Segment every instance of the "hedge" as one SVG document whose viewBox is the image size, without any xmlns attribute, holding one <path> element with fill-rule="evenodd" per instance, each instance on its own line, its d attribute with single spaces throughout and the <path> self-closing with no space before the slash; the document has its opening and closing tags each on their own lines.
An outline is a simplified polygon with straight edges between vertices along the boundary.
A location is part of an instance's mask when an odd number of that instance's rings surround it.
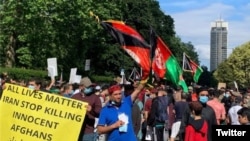
<svg viewBox="0 0 250 141">
<path fill-rule="evenodd" d="M 92 82 L 99 82 L 104 83 L 108 83 L 114 80 L 114 77 L 110 76 L 101 76 L 93 75 L 95 76 L 91 76 L 90 79 L 94 81 Z"/>
<path fill-rule="evenodd" d="M 9 77 L 15 80 L 28 80 L 33 77 L 36 78 L 46 79 L 47 75 L 47 71 L 40 70 L 36 70 L 21 68 L 4 68 L 0 67 L 0 73 L 5 72 L 7 72 Z"/>
<path fill-rule="evenodd" d="M 43 80 L 49 80 L 48 74 L 47 71 L 41 70 L 36 70 L 21 68 L 6 68 L 0 67 L 0 73 L 5 72 L 7 72 L 10 78 L 13 78 L 15 80 L 24 80 L 26 81 L 30 79 L 31 78 L 41 78 Z M 113 81 L 114 76 L 106 76 L 92 75 L 94 76 L 89 76 L 92 81 L 95 82 L 107 83 Z M 67 81 L 69 79 L 64 79 L 64 81 Z M 58 75 L 56 79 L 59 80 Z M 64 76 L 63 78 L 68 78 L 68 76 L 66 77 Z"/>
</svg>

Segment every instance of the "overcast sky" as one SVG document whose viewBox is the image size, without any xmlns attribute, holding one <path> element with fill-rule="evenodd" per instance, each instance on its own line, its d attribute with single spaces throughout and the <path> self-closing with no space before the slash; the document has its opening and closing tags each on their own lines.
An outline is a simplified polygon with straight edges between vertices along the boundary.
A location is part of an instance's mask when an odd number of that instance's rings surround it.
<svg viewBox="0 0 250 141">
<path fill-rule="evenodd" d="M 228 55 L 232 52 L 232 48 L 234 48 L 250 40 L 250 0 L 158 0 L 162 11 L 171 16 L 174 20 L 176 34 L 180 37 L 183 42 L 191 42 L 195 47 L 202 65 L 204 65 L 210 68 L 210 27 L 211 23 L 220 18 L 227 22 L 229 26 L 228 33 Z"/>
</svg>

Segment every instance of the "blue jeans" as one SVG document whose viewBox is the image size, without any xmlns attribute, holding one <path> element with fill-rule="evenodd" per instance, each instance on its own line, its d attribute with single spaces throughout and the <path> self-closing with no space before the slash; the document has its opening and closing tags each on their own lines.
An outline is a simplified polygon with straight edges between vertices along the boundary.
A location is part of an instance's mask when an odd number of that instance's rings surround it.
<svg viewBox="0 0 250 141">
<path fill-rule="evenodd" d="M 87 134 L 84 134 L 82 138 L 82 141 L 96 141 L 97 139 L 97 134 L 95 133 L 91 133 Z"/>
</svg>

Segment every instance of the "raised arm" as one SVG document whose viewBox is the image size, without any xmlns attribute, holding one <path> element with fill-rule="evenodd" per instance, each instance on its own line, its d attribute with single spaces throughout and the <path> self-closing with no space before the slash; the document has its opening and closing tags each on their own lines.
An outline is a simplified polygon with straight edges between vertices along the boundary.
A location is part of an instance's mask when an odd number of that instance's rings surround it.
<svg viewBox="0 0 250 141">
<path fill-rule="evenodd" d="M 134 101 L 137 97 L 138 95 L 142 90 L 147 82 L 147 79 L 145 80 L 140 81 L 139 86 L 138 84 L 138 88 L 137 86 L 131 95 L 131 100 Z"/>
<path fill-rule="evenodd" d="M 53 78 L 52 77 L 50 84 L 46 87 L 46 90 L 48 90 L 48 92 L 55 83 L 55 79 Z"/>
</svg>

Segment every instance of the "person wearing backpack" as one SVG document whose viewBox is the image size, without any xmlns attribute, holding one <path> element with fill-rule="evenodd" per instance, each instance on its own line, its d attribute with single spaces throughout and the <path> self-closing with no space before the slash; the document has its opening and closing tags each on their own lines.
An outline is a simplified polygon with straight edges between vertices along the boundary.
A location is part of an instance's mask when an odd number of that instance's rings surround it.
<svg viewBox="0 0 250 141">
<path fill-rule="evenodd" d="M 167 95 L 166 91 L 162 88 L 158 88 L 156 93 L 157 97 L 153 99 L 152 104 L 152 105 L 148 121 L 148 125 L 154 128 L 154 141 L 167 141 L 168 139 L 168 125 L 169 101 L 168 97 L 165 95 Z"/>
</svg>

